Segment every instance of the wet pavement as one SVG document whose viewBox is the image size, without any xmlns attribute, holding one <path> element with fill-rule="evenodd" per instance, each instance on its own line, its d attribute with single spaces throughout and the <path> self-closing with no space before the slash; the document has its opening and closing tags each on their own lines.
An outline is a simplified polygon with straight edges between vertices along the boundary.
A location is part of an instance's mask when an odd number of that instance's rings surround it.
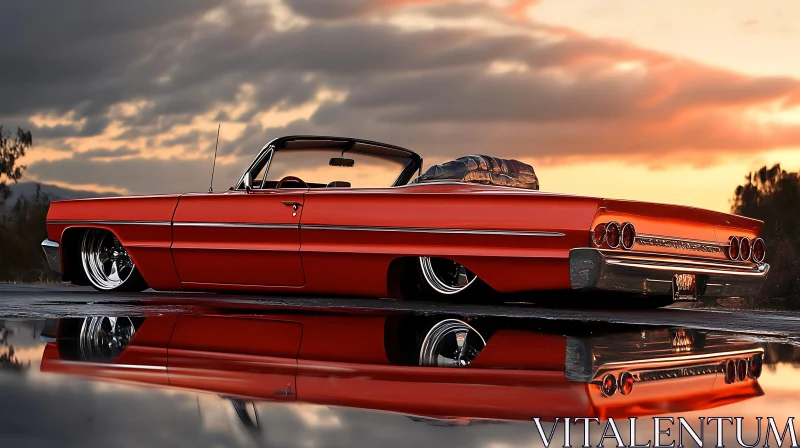
<svg viewBox="0 0 800 448">
<path fill-rule="evenodd" d="M 654 417 L 683 418 L 707 447 L 717 444 L 717 421 L 707 422 L 708 417 L 731 417 L 731 423 L 722 420 L 722 442 L 738 447 L 735 417 L 741 417 L 741 443 L 777 445 L 766 418 L 773 417 L 779 436 L 800 407 L 800 313 L 669 308 L 646 311 L 558 309 L 519 304 L 463 305 L 340 298 L 266 297 L 152 293 L 108 295 L 82 288 L 35 285 L 0 285 L 0 442 L 4 446 L 174 446 L 384 447 L 433 446 L 498 447 L 539 446 L 552 434 L 552 446 L 589 444 L 630 445 L 632 431 L 641 446 L 654 441 L 654 424 L 672 431 L 660 439 L 667 446 L 681 434 L 684 446 L 699 446 L 677 421 L 657 423 Z M 792 446 L 791 431 L 786 431 L 782 446 Z M 567 437 L 563 418 L 571 418 Z"/>
</svg>

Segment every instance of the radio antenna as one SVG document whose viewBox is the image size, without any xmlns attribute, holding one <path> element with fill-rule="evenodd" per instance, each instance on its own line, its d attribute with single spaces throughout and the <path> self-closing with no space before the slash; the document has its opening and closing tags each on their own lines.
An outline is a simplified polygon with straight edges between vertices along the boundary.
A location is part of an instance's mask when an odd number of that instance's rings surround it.
<svg viewBox="0 0 800 448">
<path fill-rule="evenodd" d="M 222 123 L 218 124 L 218 130 L 216 140 L 214 157 L 212 165 L 212 169 L 210 186 L 208 190 L 209 193 L 213 192 L 213 181 L 215 166 L 216 159 L 217 155 L 217 151 L 219 142 L 219 138 L 220 132 L 221 124 Z"/>
</svg>

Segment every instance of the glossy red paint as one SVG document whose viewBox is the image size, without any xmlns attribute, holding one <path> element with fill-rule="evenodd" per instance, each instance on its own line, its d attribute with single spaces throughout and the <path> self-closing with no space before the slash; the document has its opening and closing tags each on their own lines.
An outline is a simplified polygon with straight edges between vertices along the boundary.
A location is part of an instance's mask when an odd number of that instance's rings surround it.
<svg viewBox="0 0 800 448">
<path fill-rule="evenodd" d="M 213 285 L 228 284 L 246 286 L 285 286 L 298 287 L 304 284 L 303 268 L 300 255 L 300 234 L 299 225 L 301 217 L 304 191 L 280 190 L 253 190 L 250 194 L 243 191 L 229 191 L 224 193 L 192 194 L 182 196 L 174 215 L 172 251 L 178 274 L 186 289 L 215 289 Z M 298 204 L 297 210 L 283 202 Z"/>
<path fill-rule="evenodd" d="M 375 409 L 428 416 L 526 420 L 535 415 L 547 420 L 566 415 L 596 416 L 600 418 L 638 416 L 702 409 L 745 399 L 763 394 L 755 379 L 750 378 L 732 385 L 724 384 L 718 374 L 669 379 L 669 387 L 658 381 L 638 383 L 630 395 L 602 396 L 598 384 L 570 381 L 565 376 L 566 337 L 521 330 L 500 330 L 489 339 L 486 347 L 468 368 L 442 368 L 395 364 L 388 360 L 387 350 L 392 344 L 392 318 L 376 314 L 352 315 L 279 314 L 258 316 L 211 316 L 147 317 L 122 355 L 111 363 L 87 363 L 64 358 L 55 343 L 48 343 L 40 366 L 43 371 L 83 375 L 116 381 L 130 381 L 261 400 L 296 400 L 310 403 Z"/>
<path fill-rule="evenodd" d="M 505 293 L 570 289 L 569 250 L 591 246 L 591 229 L 604 221 L 633 222 L 638 234 L 725 243 L 730 233 L 754 238 L 763 224 L 759 221 L 695 208 L 575 196 L 477 184 L 443 183 L 376 189 L 337 188 L 327 189 L 233 190 L 222 193 L 196 194 L 53 202 L 47 219 L 50 238 L 59 243 L 65 233 L 77 228 L 98 227 L 113 231 L 128 250 L 149 286 L 161 290 L 253 291 L 381 297 L 398 296 L 387 275 L 394 260 L 431 256 L 449 258 L 467 267 L 496 291 Z M 699 255 L 688 251 L 662 247 L 642 247 L 637 243 L 633 249 Z M 67 265 L 77 246 L 68 242 L 62 247 L 62 258 Z M 725 258 L 721 252 L 701 255 L 712 258 Z"/>
<path fill-rule="evenodd" d="M 160 290 L 181 290 L 182 286 L 175 270 L 170 249 L 172 242 L 172 229 L 170 224 L 180 195 L 157 195 L 59 201 L 52 202 L 47 217 L 48 238 L 60 244 L 62 248 L 62 271 L 70 281 L 80 277 L 79 272 L 82 268 L 76 258 L 80 248 L 80 235 L 86 228 L 101 228 L 113 232 L 126 249 L 150 287 Z"/>
</svg>

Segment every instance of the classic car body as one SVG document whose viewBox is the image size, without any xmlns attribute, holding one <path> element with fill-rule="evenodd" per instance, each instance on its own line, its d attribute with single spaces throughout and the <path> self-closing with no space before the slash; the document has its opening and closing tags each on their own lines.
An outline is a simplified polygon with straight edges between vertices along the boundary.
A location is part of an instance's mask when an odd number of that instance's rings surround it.
<svg viewBox="0 0 800 448">
<path fill-rule="evenodd" d="M 142 318 L 98 317 L 59 320 L 42 334 L 48 338 L 41 365 L 41 371 L 87 376 L 110 381 L 208 392 L 243 399 L 301 402 L 381 410 L 439 418 L 528 420 L 535 415 L 547 420 L 565 416 L 628 417 L 706 409 L 764 394 L 758 384 L 763 362 L 763 345 L 728 335 L 673 328 L 646 328 L 613 333 L 582 332 L 564 336 L 555 331 L 533 331 L 525 319 L 507 319 L 490 323 L 473 319 L 436 318 L 375 312 L 323 313 L 304 310 L 275 310 L 253 314 L 162 315 Z"/>
<path fill-rule="evenodd" d="M 414 176 L 422 171 L 422 159 L 410 150 L 376 142 L 336 137 L 293 136 L 276 139 L 265 146 L 234 188 L 221 192 L 92 199 L 52 202 L 47 218 L 48 240 L 42 243 L 51 267 L 73 283 L 90 284 L 101 290 L 140 290 L 149 287 L 158 290 L 271 292 L 405 298 L 418 296 L 456 297 L 479 291 L 522 293 L 543 291 L 612 292 L 647 298 L 637 303 L 661 304 L 704 296 L 751 296 L 758 292 L 768 271 L 763 241 L 758 236 L 763 223 L 754 219 L 688 207 L 559 194 L 492 184 L 493 172 L 481 183 Z M 292 175 L 279 180 L 268 180 L 272 158 L 284 151 L 316 151 L 323 150 L 396 160 L 399 173 L 393 185 L 383 188 L 352 188 L 348 182 L 308 183 Z M 331 159 L 331 165 L 347 166 L 347 159 Z M 539 186 L 534 177 L 527 185 Z"/>
</svg>

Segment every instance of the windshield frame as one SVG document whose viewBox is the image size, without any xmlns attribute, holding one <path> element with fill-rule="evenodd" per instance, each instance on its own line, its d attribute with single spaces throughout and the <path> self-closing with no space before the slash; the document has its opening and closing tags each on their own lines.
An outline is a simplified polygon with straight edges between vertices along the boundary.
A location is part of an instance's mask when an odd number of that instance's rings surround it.
<svg viewBox="0 0 800 448">
<path fill-rule="evenodd" d="M 356 153 L 362 153 L 388 159 L 407 158 L 408 162 L 403 167 L 393 184 L 384 188 L 396 187 L 407 184 L 416 173 L 422 174 L 422 158 L 414 152 L 408 149 L 388 144 L 366 140 L 340 137 L 320 136 L 288 136 L 276 139 L 266 144 L 259 152 L 245 172 L 241 176 L 234 189 L 239 190 L 244 189 L 244 178 L 249 173 L 254 176 L 263 170 L 264 174 L 258 189 L 264 189 L 273 157 L 276 151 L 299 151 L 321 149 L 316 147 L 298 148 L 286 148 L 287 144 L 296 141 L 329 141 L 346 145 L 344 152 L 350 151 Z M 357 144 L 397 154 L 390 156 L 374 151 L 352 148 Z"/>
</svg>

